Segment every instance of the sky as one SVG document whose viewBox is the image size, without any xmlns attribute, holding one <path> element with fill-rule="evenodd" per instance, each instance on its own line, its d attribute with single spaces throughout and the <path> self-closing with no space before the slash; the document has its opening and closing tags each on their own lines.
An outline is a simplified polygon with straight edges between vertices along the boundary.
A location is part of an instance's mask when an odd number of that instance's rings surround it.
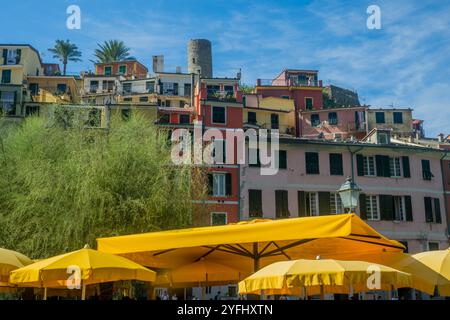
<svg viewBox="0 0 450 320">
<path fill-rule="evenodd" d="M 48 51 L 56 39 L 68 39 L 76 44 L 83 53 L 82 62 L 68 64 L 69 73 L 76 74 L 84 70 L 93 70 L 93 53 L 98 43 L 112 39 L 123 40 L 131 50 L 131 54 L 151 69 L 151 55 L 164 54 L 166 71 L 175 71 L 176 66 L 181 66 L 183 71 L 187 71 L 187 43 L 189 39 L 206 38 L 212 42 L 214 76 L 234 76 L 242 68 L 242 83 L 254 85 L 257 78 L 271 79 L 284 68 L 313 69 L 319 70 L 319 77 L 325 85 L 330 83 L 357 91 L 362 103 L 375 107 L 414 108 L 414 117 L 425 120 L 425 134 L 433 138 L 440 133 L 450 134 L 450 1 L 374 1 L 327 1 L 293 1 L 211 0 L 207 1 L 151 0 L 40 0 L 38 6 L 35 0 L 2 1 L 2 12 L 7 12 L 0 20 L 0 43 L 28 43 L 40 51 L 45 62 L 57 62 Z M 69 30 L 66 26 L 67 15 L 66 10 L 69 5 L 78 5 L 81 11 L 81 30 Z M 366 22 L 369 16 L 366 9 L 371 5 L 379 5 L 381 16 L 381 29 L 368 29 Z"/>
</svg>

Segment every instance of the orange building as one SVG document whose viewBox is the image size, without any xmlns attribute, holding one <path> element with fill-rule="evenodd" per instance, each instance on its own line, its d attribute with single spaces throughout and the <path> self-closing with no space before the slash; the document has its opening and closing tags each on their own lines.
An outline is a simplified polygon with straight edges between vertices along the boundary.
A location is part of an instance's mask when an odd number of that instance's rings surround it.
<svg viewBox="0 0 450 320">
<path fill-rule="evenodd" d="M 97 75 L 112 76 L 116 76 L 120 75 L 126 77 L 127 79 L 132 78 L 138 78 L 138 79 L 147 77 L 148 73 L 148 68 L 137 60 L 123 60 L 125 61 L 120 61 L 105 63 L 95 63 L 95 74 Z"/>
</svg>

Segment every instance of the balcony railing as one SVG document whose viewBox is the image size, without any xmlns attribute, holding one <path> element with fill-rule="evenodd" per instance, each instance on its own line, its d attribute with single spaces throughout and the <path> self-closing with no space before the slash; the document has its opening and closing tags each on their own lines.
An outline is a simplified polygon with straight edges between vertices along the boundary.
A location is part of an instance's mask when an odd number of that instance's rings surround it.
<svg viewBox="0 0 450 320">
<path fill-rule="evenodd" d="M 236 102 L 237 100 L 235 95 L 234 92 L 228 91 L 208 90 L 207 93 L 207 100 L 216 101 L 232 102 Z"/>
<path fill-rule="evenodd" d="M 313 87 L 321 87 L 322 85 L 322 81 L 320 80 L 315 80 L 307 81 L 309 80 L 301 81 L 297 80 L 299 79 L 257 79 L 257 86 L 292 86 Z"/>
</svg>

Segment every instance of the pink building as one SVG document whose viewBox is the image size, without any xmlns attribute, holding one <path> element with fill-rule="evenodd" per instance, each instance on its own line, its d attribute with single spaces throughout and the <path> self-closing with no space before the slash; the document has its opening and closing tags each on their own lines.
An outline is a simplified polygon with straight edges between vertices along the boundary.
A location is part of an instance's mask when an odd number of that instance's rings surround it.
<svg viewBox="0 0 450 320">
<path fill-rule="evenodd" d="M 262 176 L 258 167 L 241 166 L 241 215 L 242 219 L 263 218 L 283 218 L 329 214 L 338 214 L 344 211 L 337 191 L 348 176 L 354 176 L 354 180 L 362 189 L 357 213 L 378 231 L 390 238 L 398 240 L 405 244 L 411 253 L 432 249 L 444 249 L 449 247 L 444 201 L 440 159 L 443 155 L 442 151 L 430 148 L 404 146 L 391 144 L 363 143 L 350 143 L 310 140 L 295 138 L 282 138 L 280 142 L 280 168 L 276 176 Z"/>
</svg>

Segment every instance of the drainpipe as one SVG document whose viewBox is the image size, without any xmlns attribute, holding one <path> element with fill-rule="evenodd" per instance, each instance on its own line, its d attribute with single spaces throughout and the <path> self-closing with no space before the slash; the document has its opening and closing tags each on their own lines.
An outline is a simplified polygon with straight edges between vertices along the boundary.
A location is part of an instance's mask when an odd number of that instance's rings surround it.
<svg viewBox="0 0 450 320">
<path fill-rule="evenodd" d="M 364 149 L 364 147 L 359 147 L 357 150 L 353 151 L 351 150 L 350 146 L 347 146 L 348 151 L 350 152 L 351 158 L 351 178 L 353 182 L 355 182 L 354 167 L 354 160 L 353 158 L 354 154 Z"/>
</svg>

